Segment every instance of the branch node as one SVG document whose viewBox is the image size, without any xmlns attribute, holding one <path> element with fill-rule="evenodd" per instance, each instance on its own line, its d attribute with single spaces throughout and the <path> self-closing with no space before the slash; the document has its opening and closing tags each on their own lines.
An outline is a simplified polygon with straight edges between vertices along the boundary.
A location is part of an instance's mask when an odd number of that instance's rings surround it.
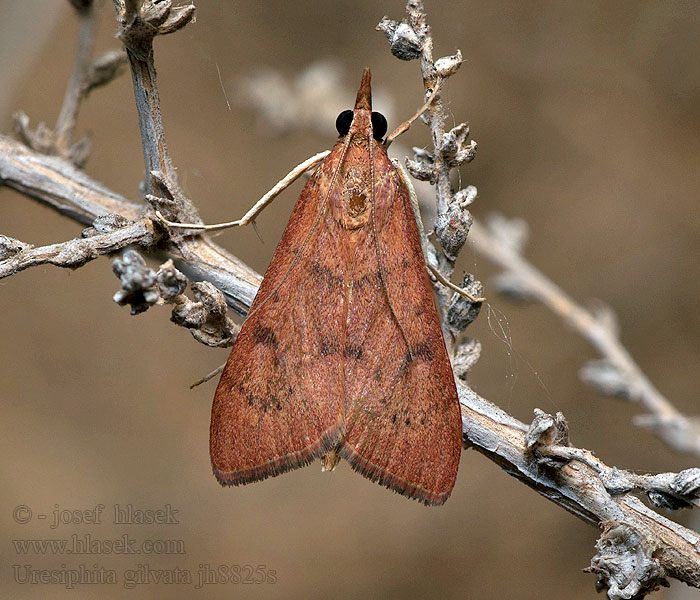
<svg viewBox="0 0 700 600">
<path fill-rule="evenodd" d="M 643 537 L 639 531 L 626 524 L 606 523 L 605 528 L 596 544 L 597 554 L 591 559 L 591 566 L 583 570 L 596 575 L 596 587 L 599 592 L 605 590 L 610 600 L 627 600 L 635 598 L 641 598 L 663 586 L 670 587 L 659 561 L 653 555 L 653 548 Z"/>
<path fill-rule="evenodd" d="M 122 41 L 127 49 L 139 59 L 144 60 L 152 53 L 152 41 L 155 36 L 169 34 L 175 32 L 194 20 L 195 6 L 191 4 L 173 7 L 171 0 L 144 0 L 140 2 L 127 2 L 120 0 L 118 10 L 118 20 L 120 24 L 120 29 L 118 36 Z"/>
<path fill-rule="evenodd" d="M 134 223 L 134 222 L 116 213 L 110 213 L 110 214 L 99 216 L 93 222 L 92 226 L 84 229 L 81 233 L 81 237 L 86 238 L 94 237 L 96 235 L 110 233 Z"/>
<path fill-rule="evenodd" d="M 195 298 L 194 302 L 182 294 L 176 300 L 176 305 L 173 310 L 171 320 L 177 324 L 192 330 L 193 337 L 198 341 L 212 347 L 227 347 L 232 345 L 238 332 L 239 328 L 227 315 L 227 305 L 222 292 L 212 284 L 208 282 L 198 282 L 190 284 Z"/>
<path fill-rule="evenodd" d="M 24 250 L 32 248 L 33 246 L 14 238 L 0 234 L 0 260 L 4 260 L 18 254 Z"/>
<path fill-rule="evenodd" d="M 535 407 L 534 411 L 535 417 L 530 425 L 527 433 L 525 437 L 526 447 L 532 451 L 536 451 L 539 447 L 554 446 L 570 446 L 569 439 L 568 424 L 563 414 L 559 411 L 553 416 Z"/>
</svg>

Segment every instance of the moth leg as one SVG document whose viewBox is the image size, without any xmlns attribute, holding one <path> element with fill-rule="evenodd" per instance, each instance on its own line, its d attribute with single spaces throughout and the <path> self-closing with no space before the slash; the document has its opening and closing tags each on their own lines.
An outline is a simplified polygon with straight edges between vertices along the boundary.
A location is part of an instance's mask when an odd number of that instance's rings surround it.
<svg viewBox="0 0 700 600">
<path fill-rule="evenodd" d="M 184 229 L 190 229 L 202 231 L 212 231 L 221 230 L 238 226 L 243 226 L 255 221 L 255 219 L 269 203 L 285 189 L 307 171 L 311 169 L 321 162 L 329 153 L 329 151 L 324 151 L 313 156 L 300 164 L 291 171 L 258 201 L 241 219 L 234 221 L 210 225 L 186 223 L 180 223 L 169 221 L 158 211 L 154 214 L 161 222 L 169 227 Z"/>
<path fill-rule="evenodd" d="M 423 114 L 432 104 L 440 90 L 443 80 L 442 78 L 438 77 L 434 86 L 431 94 L 424 104 L 412 117 L 398 126 L 386 139 L 383 147 L 388 148 L 395 138 L 404 133 L 410 128 L 411 124 Z"/>
<path fill-rule="evenodd" d="M 222 372 L 225 367 L 225 363 L 224 363 L 206 375 L 190 385 L 190 390 L 202 384 L 207 382 Z"/>
</svg>

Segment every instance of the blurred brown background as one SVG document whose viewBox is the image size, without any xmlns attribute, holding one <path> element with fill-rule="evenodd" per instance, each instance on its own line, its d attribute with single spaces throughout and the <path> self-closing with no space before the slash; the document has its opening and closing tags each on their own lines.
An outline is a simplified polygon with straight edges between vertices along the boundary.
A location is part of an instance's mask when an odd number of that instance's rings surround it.
<svg viewBox="0 0 700 600">
<path fill-rule="evenodd" d="M 199 565 L 262 565 L 276 571 L 277 584 L 208 586 L 143 584 L 128 592 L 132 598 L 518 598 L 595 598 L 594 579 L 580 570 L 588 565 L 598 532 L 527 489 L 475 452 L 464 452 L 457 486 L 444 508 L 426 508 L 367 481 L 343 464 L 330 476 L 314 465 L 246 488 L 221 489 L 211 474 L 208 455 L 209 413 L 215 382 L 189 392 L 188 385 L 227 359 L 227 351 L 206 349 L 169 322 L 169 309 L 156 307 L 135 318 L 110 299 L 119 286 L 106 258 L 73 272 L 45 266 L 24 272 L 0 284 L 0 396 L 2 401 L 0 522 L 3 571 L 0 595 L 9 598 L 122 598 L 124 571 L 142 564 L 154 569 L 190 569 L 195 579 Z M 697 197 L 700 184 L 700 10 L 696 2 L 542 2 L 426 0 L 439 57 L 460 48 L 467 61 L 445 90 L 456 123 L 468 119 L 480 148 L 476 161 L 461 169 L 462 183 L 477 185 L 480 195 L 472 210 L 478 219 L 493 211 L 526 218 L 532 230 L 527 257 L 577 299 L 603 298 L 619 313 L 623 341 L 652 381 L 682 410 L 694 414 L 700 378 Z M 403 0 L 343 2 L 236 2 L 209 0 L 197 2 L 197 21 L 179 33 L 156 41 L 156 60 L 167 140 L 182 182 L 208 222 L 237 218 L 294 165 L 335 141 L 334 123 L 328 121 L 326 134 L 302 129 L 272 138 L 252 112 L 236 103 L 240 78 L 268 65 L 290 79 L 317 59 L 336 58 L 349 90 L 356 86 L 362 67 L 371 65 L 375 91 L 393 100 L 390 129 L 422 103 L 418 64 L 396 61 L 375 26 L 384 14 L 401 19 Z M 573 443 L 594 450 L 606 463 L 647 472 L 697 467 L 695 458 L 676 455 L 651 434 L 631 426 L 636 407 L 597 395 L 578 381 L 577 370 L 595 351 L 539 305 L 518 306 L 489 294 L 492 305 L 504 313 L 514 352 L 490 328 L 485 310 L 470 331 L 484 346 L 471 378 L 476 390 L 518 418 L 529 421 L 534 407 L 565 412 L 571 426 Z M 0 1 L 2 132 L 11 130 L 11 111 L 21 108 L 36 122 L 55 123 L 75 51 L 77 22 L 65 1 Z M 113 189 L 135 200 L 144 165 L 129 74 L 92 95 L 82 110 L 78 131 L 91 131 L 95 148 L 85 170 Z M 56 556 L 18 553 L 10 540 L 67 538 L 88 533 L 94 538 L 183 539 L 186 554 Z M 40 246 L 79 235 L 80 226 L 5 188 L 0 191 L 0 232 Z M 250 230 L 227 232 L 217 240 L 260 272 L 265 270 L 300 188 L 298 183 L 257 220 L 264 243 Z M 12 565 L 31 565 L 35 569 L 69 569 L 81 564 L 117 570 L 118 585 L 77 586 L 15 584 Z M 178 511 L 178 525 L 113 525 L 110 519 L 114 504 L 154 509 L 169 504 Z M 53 509 L 89 509 L 100 503 L 106 506 L 102 524 L 49 527 Z M 97 50 L 116 48 L 113 8 L 107 2 Z M 460 266 L 488 283 L 494 267 L 465 250 Z M 695 597 L 695 593 L 678 584 L 655 595 L 660 599 Z M 13 508 L 27 504 L 35 515 L 27 525 L 13 521 Z M 418 123 L 408 135 L 408 144 L 426 145 L 427 129 Z M 233 105 L 228 111 L 217 68 Z M 688 512 L 671 516 L 691 525 Z"/>
</svg>

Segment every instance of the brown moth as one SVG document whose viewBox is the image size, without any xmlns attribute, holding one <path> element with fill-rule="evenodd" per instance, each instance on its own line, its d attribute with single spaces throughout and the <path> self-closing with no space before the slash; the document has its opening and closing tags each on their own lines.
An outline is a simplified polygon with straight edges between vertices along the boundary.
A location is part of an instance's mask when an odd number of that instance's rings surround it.
<svg viewBox="0 0 700 600">
<path fill-rule="evenodd" d="M 353 111 L 342 112 L 337 121 L 340 139 L 304 187 L 224 369 L 213 402 L 209 447 L 215 477 L 224 485 L 239 485 L 265 479 L 322 458 L 326 468 L 333 468 L 341 456 L 363 475 L 397 492 L 430 505 L 444 504 L 455 483 L 461 450 L 462 428 L 456 389 L 427 273 L 416 223 L 406 187 L 380 141 L 386 131 L 386 120 L 371 110 L 370 70 L 365 68 Z"/>
</svg>

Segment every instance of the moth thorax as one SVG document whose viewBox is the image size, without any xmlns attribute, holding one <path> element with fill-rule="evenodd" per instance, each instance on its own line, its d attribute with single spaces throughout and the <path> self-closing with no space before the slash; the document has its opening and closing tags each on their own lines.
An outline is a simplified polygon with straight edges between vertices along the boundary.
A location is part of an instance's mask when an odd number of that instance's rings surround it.
<svg viewBox="0 0 700 600">
<path fill-rule="evenodd" d="M 368 185 L 369 169 L 362 165 L 353 165 L 345 170 L 340 197 L 341 203 L 337 207 L 336 217 L 345 229 L 357 229 L 367 224 L 370 215 L 369 206 L 370 208 L 371 189 Z"/>
<path fill-rule="evenodd" d="M 344 228 L 352 230 L 360 228 L 366 225 L 369 221 L 370 214 L 369 207 L 370 207 L 369 190 L 364 186 L 358 186 L 356 187 L 347 187 L 343 190 L 342 197 L 342 205 L 339 212 L 336 216 Z"/>
<path fill-rule="evenodd" d="M 348 216 L 355 218 L 364 213 L 367 209 L 368 205 L 367 198 L 363 190 L 351 190 L 348 200 L 346 210 Z"/>
</svg>

